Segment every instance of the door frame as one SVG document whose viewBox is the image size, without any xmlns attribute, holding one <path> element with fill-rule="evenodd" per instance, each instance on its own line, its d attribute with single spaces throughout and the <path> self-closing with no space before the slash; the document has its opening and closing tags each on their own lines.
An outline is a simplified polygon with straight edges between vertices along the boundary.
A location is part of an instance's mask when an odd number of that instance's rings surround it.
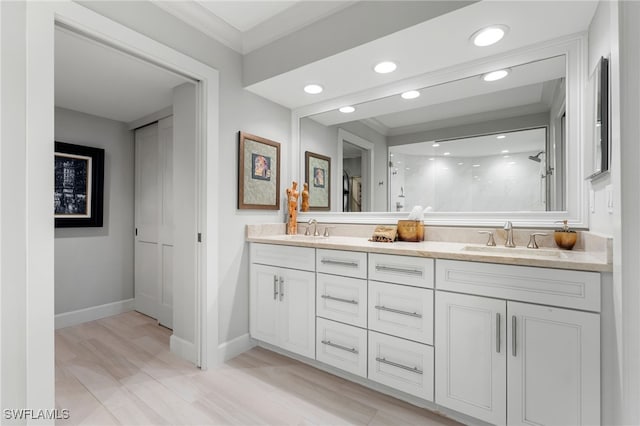
<svg viewBox="0 0 640 426">
<path fill-rule="evenodd" d="M 27 400 L 34 402 L 30 406 L 53 407 L 55 390 L 54 383 L 54 313 L 54 244 L 53 221 L 49 206 L 53 184 L 54 118 L 54 28 L 58 25 L 105 43 L 144 60 L 197 81 L 196 154 L 199 160 L 197 175 L 197 226 L 202 235 L 202 243 L 198 245 L 196 260 L 196 347 L 202 369 L 218 364 L 218 243 L 218 187 L 215 181 L 215 174 L 207 172 L 216 168 L 219 132 L 219 75 L 218 71 L 194 59 L 75 3 L 69 2 L 26 2 L 26 144 L 27 208 L 26 223 L 28 236 L 26 257 L 28 266 L 26 283 L 27 307 L 28 341 L 34 343 L 27 360 Z"/>
<path fill-rule="evenodd" d="M 374 188 L 374 143 L 341 128 L 339 128 L 338 133 L 336 171 L 335 197 L 339 197 L 334 202 L 336 206 L 342 206 L 343 183 L 342 179 L 343 173 L 343 152 L 344 140 L 358 147 L 363 150 L 362 163 L 362 174 L 368 181 L 362 192 L 362 211 L 371 212 L 373 208 Z"/>
</svg>

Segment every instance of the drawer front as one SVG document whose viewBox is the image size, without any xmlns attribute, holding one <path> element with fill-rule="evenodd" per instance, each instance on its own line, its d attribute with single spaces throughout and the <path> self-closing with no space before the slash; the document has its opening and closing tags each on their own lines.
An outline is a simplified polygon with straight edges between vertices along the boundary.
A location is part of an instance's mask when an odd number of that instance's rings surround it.
<svg viewBox="0 0 640 426">
<path fill-rule="evenodd" d="M 321 318 L 317 318 L 316 349 L 316 359 L 320 361 L 361 377 L 367 377 L 367 331 L 363 329 L 328 320 Z"/>
<path fill-rule="evenodd" d="M 427 344 L 433 344 L 433 290 L 369 281 L 369 288 L 368 323 L 370 329 Z"/>
<path fill-rule="evenodd" d="M 600 301 L 600 274 L 596 272 L 574 271 L 510 265 L 504 265 L 448 260 L 437 260 L 436 267 L 436 277 L 437 289 L 541 304 L 599 312 L 601 308 Z"/>
<path fill-rule="evenodd" d="M 369 330 L 368 367 L 368 377 L 372 380 L 429 401 L 433 401 L 434 385 L 433 373 L 434 369 L 434 356 L 433 347 L 374 332 Z"/>
<path fill-rule="evenodd" d="M 317 255 L 316 268 L 317 272 L 367 279 L 367 254 L 363 252 L 356 252 L 336 250 L 317 249 Z"/>
<path fill-rule="evenodd" d="M 325 318 L 346 323 L 365 328 L 367 327 L 367 280 L 360 279 L 317 273 L 316 300 L 316 315 Z"/>
<path fill-rule="evenodd" d="M 369 279 L 379 281 L 429 288 L 433 288 L 434 272 L 434 260 L 425 258 L 393 255 L 375 254 L 369 254 Z"/>
<path fill-rule="evenodd" d="M 315 271 L 315 249 L 313 248 L 278 245 L 255 243 L 250 243 L 250 261 L 253 263 L 310 271 Z"/>
</svg>

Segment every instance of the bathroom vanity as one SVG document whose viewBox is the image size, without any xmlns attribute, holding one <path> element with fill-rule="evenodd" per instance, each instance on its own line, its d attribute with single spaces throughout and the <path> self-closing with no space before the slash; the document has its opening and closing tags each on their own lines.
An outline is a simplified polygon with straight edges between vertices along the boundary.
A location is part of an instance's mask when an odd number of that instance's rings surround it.
<svg viewBox="0 0 640 426">
<path fill-rule="evenodd" d="M 477 244 L 425 241 L 417 243 L 373 243 L 362 237 L 316 237 L 250 234 L 250 334 L 261 344 L 370 387 L 464 421 L 502 425 L 539 424 L 600 424 L 600 346 L 601 272 L 612 270 L 606 258 L 593 253 L 516 248 L 512 253 L 502 247 L 486 248 Z"/>
</svg>

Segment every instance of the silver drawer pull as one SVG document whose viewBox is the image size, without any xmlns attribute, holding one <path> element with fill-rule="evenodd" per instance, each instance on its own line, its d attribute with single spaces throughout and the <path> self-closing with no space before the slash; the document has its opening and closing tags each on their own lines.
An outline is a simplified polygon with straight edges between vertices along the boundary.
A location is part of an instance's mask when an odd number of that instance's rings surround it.
<svg viewBox="0 0 640 426">
<path fill-rule="evenodd" d="M 351 304 L 358 305 L 358 301 L 352 299 L 352 300 L 341 298 L 335 297 L 328 295 L 321 295 L 321 298 L 330 300 L 342 302 Z"/>
<path fill-rule="evenodd" d="M 273 285 L 273 292 L 274 292 L 273 296 L 274 300 L 277 300 L 278 292 L 278 278 L 275 274 L 274 276 Z"/>
<path fill-rule="evenodd" d="M 378 271 L 389 272 L 394 272 L 413 275 L 417 275 L 421 276 L 423 275 L 423 271 L 422 270 L 414 269 L 408 269 L 389 266 L 381 265 L 376 265 L 376 270 Z"/>
<path fill-rule="evenodd" d="M 349 348 L 345 346 L 337 344 L 327 340 L 322 340 L 321 343 L 325 345 L 329 346 L 346 351 L 354 354 L 358 354 L 359 353 L 357 349 L 355 348 Z"/>
<path fill-rule="evenodd" d="M 358 262 L 350 261 L 343 261 L 323 258 L 322 260 L 321 258 L 321 263 L 325 264 L 329 264 L 342 266 L 353 267 L 359 267 L 359 263 Z"/>
<path fill-rule="evenodd" d="M 409 367 L 402 364 L 401 364 L 386 360 L 387 359 L 383 358 L 376 357 L 376 361 L 385 364 L 399 368 L 418 374 L 423 374 L 423 371 L 421 370 L 417 367 Z"/>
<path fill-rule="evenodd" d="M 388 308 L 384 306 L 376 305 L 374 308 L 381 311 L 391 312 L 394 313 L 413 317 L 418 318 L 422 318 L 422 315 L 415 312 L 411 312 L 389 308 Z"/>
</svg>

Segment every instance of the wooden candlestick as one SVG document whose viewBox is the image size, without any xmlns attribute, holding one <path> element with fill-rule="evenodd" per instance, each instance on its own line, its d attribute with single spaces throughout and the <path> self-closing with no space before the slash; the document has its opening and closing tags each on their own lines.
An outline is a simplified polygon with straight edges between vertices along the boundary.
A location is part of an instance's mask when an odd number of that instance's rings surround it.
<svg viewBox="0 0 640 426">
<path fill-rule="evenodd" d="M 292 234 L 297 234 L 297 215 L 298 201 L 299 193 L 297 189 L 297 182 L 293 180 L 292 187 L 286 189 L 288 209 L 288 217 L 287 234 L 294 235 Z"/>
</svg>

